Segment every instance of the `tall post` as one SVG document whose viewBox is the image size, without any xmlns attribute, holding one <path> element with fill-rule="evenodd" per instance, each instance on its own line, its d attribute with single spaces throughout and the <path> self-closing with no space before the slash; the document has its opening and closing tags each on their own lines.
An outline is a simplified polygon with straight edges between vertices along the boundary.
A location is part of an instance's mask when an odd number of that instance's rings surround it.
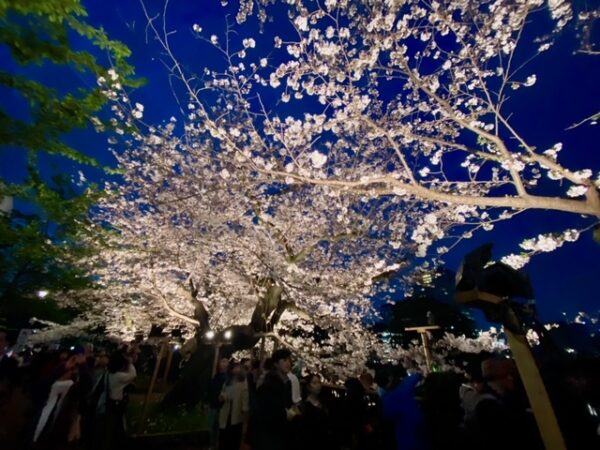
<svg viewBox="0 0 600 450">
<path fill-rule="evenodd" d="M 426 365 L 428 372 L 431 372 L 432 368 L 432 356 L 431 351 L 429 345 L 429 331 L 439 329 L 439 326 L 421 326 L 419 327 L 411 327 L 405 328 L 405 331 L 415 331 L 419 333 L 422 341 L 423 349 L 425 357 Z"/>
<path fill-rule="evenodd" d="M 144 423 L 148 413 L 150 400 L 151 395 L 154 389 L 160 366 L 161 361 L 162 359 L 166 344 L 163 340 L 162 340 L 156 362 L 151 380 L 146 397 L 145 397 L 141 423 Z"/>
<path fill-rule="evenodd" d="M 265 336 L 264 336 L 262 337 L 261 338 L 260 350 L 259 355 L 259 361 L 263 361 L 263 360 L 265 356 Z"/>
<path fill-rule="evenodd" d="M 535 361 L 525 335 L 521 334 L 517 334 L 505 328 L 505 333 L 532 409 L 543 441 L 547 450 L 565 450 L 566 446 L 555 414 L 546 389 L 537 365 Z"/>
<path fill-rule="evenodd" d="M 168 378 L 170 371 L 172 363 L 174 353 L 172 347 L 171 349 L 170 344 L 168 350 L 168 355 L 165 369 L 164 374 L 162 380 L 162 382 L 165 386 L 168 382 Z"/>
<path fill-rule="evenodd" d="M 219 343 L 214 343 L 215 347 L 213 363 L 212 372 L 212 377 L 214 377 L 215 376 L 217 372 L 217 368 L 219 359 L 220 349 L 221 344 Z"/>
</svg>

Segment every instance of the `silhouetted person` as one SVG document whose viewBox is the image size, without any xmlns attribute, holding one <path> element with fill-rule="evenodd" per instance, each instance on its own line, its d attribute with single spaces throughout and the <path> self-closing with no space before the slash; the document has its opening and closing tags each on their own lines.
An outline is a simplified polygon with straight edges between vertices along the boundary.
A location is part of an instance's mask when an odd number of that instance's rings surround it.
<svg viewBox="0 0 600 450">
<path fill-rule="evenodd" d="M 247 423 L 247 417 L 249 410 L 249 401 L 248 386 L 245 374 L 241 367 L 240 363 L 235 362 L 230 365 L 228 378 L 222 389 L 221 396 L 223 403 L 219 412 L 219 446 L 220 450 L 239 450 L 244 429 Z"/>
<path fill-rule="evenodd" d="M 411 373 L 405 377 L 397 387 L 385 393 L 383 397 L 383 408 L 384 418 L 391 421 L 394 425 L 396 434 L 396 445 L 398 450 L 420 450 L 427 449 L 427 439 L 425 427 L 425 419 L 421 408 L 416 399 L 416 387 L 423 377 L 420 373 Z"/>
<path fill-rule="evenodd" d="M 291 354 L 288 350 L 282 349 L 274 352 L 272 358 L 272 369 L 266 374 L 263 382 L 257 390 L 255 409 L 252 413 L 252 435 L 251 440 L 253 450 L 285 450 L 289 448 L 289 431 L 288 420 L 292 420 L 299 412 L 297 408 L 292 406 L 291 385 L 288 375 L 292 368 Z"/>
<path fill-rule="evenodd" d="M 300 450 L 335 450 L 337 446 L 334 438 L 330 414 L 328 410 L 321 400 L 321 394 L 322 386 L 321 377 L 316 374 L 311 374 L 304 378 L 306 395 L 300 406 L 301 414 L 297 420 L 297 425 L 296 448 Z"/>
<path fill-rule="evenodd" d="M 223 403 L 223 400 L 221 396 L 222 389 L 227 379 L 227 371 L 229 364 L 229 358 L 221 358 L 218 363 L 217 370 L 210 383 L 208 390 L 207 397 L 209 408 L 209 424 L 210 446 L 211 450 L 216 450 L 218 447 L 219 421 L 219 411 Z"/>
<path fill-rule="evenodd" d="M 485 448 L 491 450 L 531 450 L 544 449 L 534 417 L 529 408 L 528 402 L 517 371 L 514 361 L 506 358 L 493 358 L 483 361 L 482 366 L 483 377 L 486 382 L 485 396 L 478 401 L 475 408 L 473 427 L 470 431 L 474 448 L 480 449 Z"/>
</svg>

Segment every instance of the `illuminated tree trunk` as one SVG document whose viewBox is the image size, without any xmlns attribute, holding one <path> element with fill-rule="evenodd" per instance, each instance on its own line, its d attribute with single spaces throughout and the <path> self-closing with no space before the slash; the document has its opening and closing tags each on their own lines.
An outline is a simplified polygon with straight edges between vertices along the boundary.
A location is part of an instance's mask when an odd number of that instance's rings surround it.
<svg viewBox="0 0 600 450">
<path fill-rule="evenodd" d="M 284 311 L 286 303 L 282 302 L 283 289 L 270 279 L 266 294 L 258 302 L 253 313 L 250 324 L 245 326 L 234 326 L 227 329 L 232 331 L 232 340 L 224 343 L 223 332 L 217 333 L 212 342 L 207 342 L 204 335 L 208 329 L 208 314 L 202 303 L 196 300 L 197 292 L 192 286 L 192 298 L 196 301 L 195 316 L 193 320 L 198 323 L 195 337 L 197 344 L 196 348 L 190 360 L 181 373 L 179 378 L 173 388 L 168 392 L 163 401 L 165 407 L 171 408 L 181 405 L 191 408 L 204 399 L 212 376 L 213 361 L 215 357 L 215 345 L 219 345 L 220 356 L 227 356 L 236 351 L 251 349 L 272 330 Z"/>
</svg>

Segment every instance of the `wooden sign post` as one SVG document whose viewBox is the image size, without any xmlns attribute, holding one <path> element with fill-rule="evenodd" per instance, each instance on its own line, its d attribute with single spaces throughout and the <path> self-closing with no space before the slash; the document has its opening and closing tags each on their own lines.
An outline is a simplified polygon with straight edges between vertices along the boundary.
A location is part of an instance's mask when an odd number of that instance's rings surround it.
<svg viewBox="0 0 600 450">
<path fill-rule="evenodd" d="M 411 327 L 405 328 L 405 331 L 415 331 L 419 333 L 421 337 L 428 372 L 431 372 L 432 368 L 432 356 L 431 351 L 429 345 L 429 331 L 440 329 L 440 326 L 420 326 L 418 327 Z"/>
<path fill-rule="evenodd" d="M 163 358 L 164 353 L 167 349 L 167 344 L 164 340 L 160 344 L 160 348 L 157 357 L 153 373 L 147 393 L 144 402 L 141 424 L 144 422 L 148 414 L 150 403 L 151 396 L 154 389 L 155 384 L 159 374 L 160 365 Z"/>
</svg>

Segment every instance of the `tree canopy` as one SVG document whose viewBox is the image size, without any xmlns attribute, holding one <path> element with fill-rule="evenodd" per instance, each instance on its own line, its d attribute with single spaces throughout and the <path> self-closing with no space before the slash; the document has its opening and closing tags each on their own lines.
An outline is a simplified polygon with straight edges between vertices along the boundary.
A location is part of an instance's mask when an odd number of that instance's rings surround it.
<svg viewBox="0 0 600 450">
<path fill-rule="evenodd" d="M 400 202 L 419 202 L 424 212 L 410 239 L 419 245 L 419 256 L 442 254 L 452 247 L 452 238 L 447 245 L 432 245 L 448 235 L 443 230 L 454 229 L 459 240 L 470 236 L 475 229 L 491 230 L 495 224 L 531 209 L 571 213 L 573 226 L 521 241 L 522 252 L 504 260 L 520 268 L 536 253 L 551 251 L 574 239 L 598 221 L 600 210 L 598 167 L 591 162 L 589 168 L 570 167 L 558 153 L 582 151 L 564 148 L 550 132 L 536 141 L 519 129 L 512 117 L 516 98 L 525 90 L 534 88 L 543 75 L 529 72 L 530 62 L 552 51 L 554 43 L 563 33 L 572 33 L 573 9 L 567 1 L 453 1 L 360 2 L 331 0 L 325 2 L 299 1 L 287 2 L 241 2 L 235 23 L 229 23 L 224 34 L 205 35 L 200 23 L 191 27 L 199 46 L 209 45 L 222 55 L 224 64 L 209 63 L 202 74 L 187 73 L 187 66 L 177 59 L 177 49 L 171 45 L 167 8 L 156 16 L 145 9 L 149 27 L 153 30 L 171 77 L 182 82 L 183 94 L 177 89 L 182 106 L 189 103 L 188 131 L 203 129 L 227 152 L 237 155 L 237 168 L 256 171 L 286 184 L 311 184 L 376 198 L 396 195 Z"/>
<path fill-rule="evenodd" d="M 108 100 L 95 84 L 97 77 L 121 74 L 122 85 L 132 87 L 140 84 L 131 77 L 134 69 L 126 62 L 130 52 L 124 44 L 109 39 L 102 29 L 92 27 L 86 21 L 86 10 L 78 0 L 26 2 L 6 0 L 0 3 L 0 44 L 7 57 L 0 72 L 0 87 L 5 97 L 12 101 L 0 104 L 0 147 L 16 156 L 12 173 L 0 182 L 0 198 L 8 206 L 0 214 L 0 307 L 7 316 L 27 303 L 30 307 L 21 312 L 23 317 L 45 311 L 41 301 L 35 294 L 39 291 L 49 292 L 46 302 L 53 299 L 55 292 L 88 288 L 92 282 L 91 274 L 83 269 L 80 260 L 90 255 L 99 243 L 99 238 L 89 219 L 90 208 L 99 198 L 98 187 L 87 181 L 83 172 L 88 167 L 99 167 L 99 163 L 84 150 L 73 146 L 68 139 L 73 131 L 95 127 L 98 131 L 112 125 L 97 117 Z M 75 74 L 71 78 L 80 82 L 66 86 L 57 78 L 36 76 L 36 67 L 42 67 L 50 73 Z M 38 162 L 49 156 L 62 166 L 60 171 L 49 170 Z"/>
</svg>

